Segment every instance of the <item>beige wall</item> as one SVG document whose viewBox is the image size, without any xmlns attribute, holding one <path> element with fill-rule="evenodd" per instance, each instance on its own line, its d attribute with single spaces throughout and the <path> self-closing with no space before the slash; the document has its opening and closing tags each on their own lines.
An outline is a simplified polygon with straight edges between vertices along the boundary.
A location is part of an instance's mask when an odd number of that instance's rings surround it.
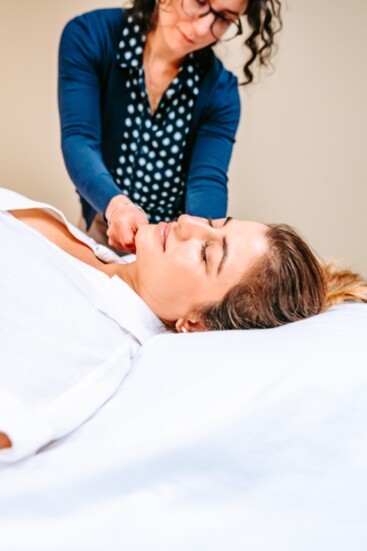
<svg viewBox="0 0 367 551">
<path fill-rule="evenodd" d="M 285 26 L 279 41 L 280 45 L 275 61 L 276 71 L 242 93 L 243 106 L 241 123 L 230 172 L 230 213 L 236 216 L 267 221 L 285 221 L 296 226 L 323 257 L 344 259 L 349 264 L 367 274 L 366 236 L 367 232 L 367 164 L 365 158 L 367 139 L 367 73 L 366 69 L 367 41 L 364 25 L 367 18 L 367 1 L 353 0 L 288 0 L 284 15 Z M 78 217 L 78 204 L 64 167 L 60 151 L 56 95 L 57 47 L 62 27 L 70 17 L 93 8 L 121 5 L 119 1 L 73 0 L 0 0 L 0 58 L 1 76 L 0 99 L 0 180 L 2 185 L 53 203 L 64 210 L 74 222 Z M 232 49 L 221 53 L 236 68 L 239 64 Z"/>
</svg>

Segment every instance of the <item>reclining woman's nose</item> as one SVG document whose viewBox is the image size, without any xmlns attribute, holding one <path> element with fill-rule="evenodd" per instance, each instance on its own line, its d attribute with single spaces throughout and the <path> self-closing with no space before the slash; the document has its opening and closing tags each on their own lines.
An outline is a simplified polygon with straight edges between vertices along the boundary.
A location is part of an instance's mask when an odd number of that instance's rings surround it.
<svg viewBox="0 0 367 551">
<path fill-rule="evenodd" d="M 209 239 L 211 235 L 215 230 L 211 227 L 206 219 L 183 214 L 178 219 L 178 233 L 182 239 L 188 239 L 194 237 Z"/>
</svg>

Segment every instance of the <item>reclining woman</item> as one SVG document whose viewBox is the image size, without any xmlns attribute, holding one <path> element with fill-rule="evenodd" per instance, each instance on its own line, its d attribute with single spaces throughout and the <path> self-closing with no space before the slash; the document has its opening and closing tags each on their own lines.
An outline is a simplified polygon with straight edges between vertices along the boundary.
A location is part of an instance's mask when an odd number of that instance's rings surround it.
<svg viewBox="0 0 367 551">
<path fill-rule="evenodd" d="M 367 302 L 367 282 L 353 272 L 335 270 L 321 263 L 300 236 L 290 226 L 236 220 L 231 218 L 212 220 L 182 215 L 175 222 L 143 225 L 136 234 L 136 260 L 131 262 L 120 258 L 107 248 L 98 245 L 90 238 L 66 222 L 55 209 L 47 205 L 34 202 L 7 190 L 0 192 L 1 227 L 11 226 L 10 232 L 33 229 L 34 247 L 37 247 L 37 235 L 41 234 L 51 246 L 50 255 L 61 255 L 60 263 L 65 262 L 65 252 L 69 261 L 88 268 L 85 280 L 85 287 L 93 277 L 99 286 L 102 279 L 114 278 L 128 293 L 144 303 L 151 316 L 159 318 L 165 326 L 179 333 L 210 330 L 270 328 L 316 315 L 334 304 L 349 300 Z M 11 442 L 2 434 L 0 440 L 0 447 L 10 446 Z M 51 258 L 47 252 L 46 263 Z M 137 315 L 129 311 L 129 316 Z"/>
</svg>

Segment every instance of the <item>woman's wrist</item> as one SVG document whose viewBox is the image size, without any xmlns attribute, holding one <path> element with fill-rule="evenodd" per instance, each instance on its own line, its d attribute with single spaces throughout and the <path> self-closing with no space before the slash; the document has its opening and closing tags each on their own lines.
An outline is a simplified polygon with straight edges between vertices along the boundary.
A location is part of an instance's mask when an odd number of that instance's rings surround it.
<svg viewBox="0 0 367 551">
<path fill-rule="evenodd" d="M 107 222 L 108 227 L 111 225 L 113 217 L 116 211 L 128 207 L 134 207 L 138 209 L 145 214 L 145 211 L 138 205 L 134 203 L 124 196 L 123 196 L 120 201 L 115 201 L 113 205 L 109 205 L 106 211 L 105 217 Z"/>
<path fill-rule="evenodd" d="M 105 209 L 104 214 L 106 221 L 111 218 L 111 214 L 112 212 L 115 208 L 116 207 L 121 204 L 132 204 L 132 202 L 129 198 L 129 197 L 123 194 L 117 194 L 119 195 L 115 195 L 112 199 L 111 198 Z"/>
</svg>

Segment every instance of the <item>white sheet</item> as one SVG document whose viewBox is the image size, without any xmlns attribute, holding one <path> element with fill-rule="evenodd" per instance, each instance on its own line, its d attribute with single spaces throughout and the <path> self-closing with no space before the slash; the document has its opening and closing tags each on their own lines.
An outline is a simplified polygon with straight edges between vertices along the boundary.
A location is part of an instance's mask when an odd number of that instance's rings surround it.
<svg viewBox="0 0 367 551">
<path fill-rule="evenodd" d="M 274 330 L 185 335 L 159 335 L 145 344 L 134 361 L 134 368 L 117 393 L 93 418 L 73 433 L 31 458 L 0 470 L 0 551 L 121 551 L 165 550 L 298 551 L 365 551 L 367 538 L 367 365 L 365 346 L 367 331 L 367 306 L 350 304 L 311 319 Z"/>
<path fill-rule="evenodd" d="M 0 462 L 16 460 L 34 452 L 51 441 L 73 430 L 91 416 L 115 391 L 129 371 L 131 364 L 130 358 L 135 355 L 141 344 L 162 330 L 162 324 L 135 292 L 118 277 L 111 278 L 66 253 L 38 232 L 15 218 L 7 212 L 0 212 L 0 248 L 1 254 L 0 289 L 0 432 L 6 433 L 13 444 L 10 449 L 0 450 Z M 37 203 L 8 190 L 0 189 L 0 209 L 39 207 L 53 209 L 44 204 Z M 82 238 L 98 254 L 115 259 L 116 255 L 86 236 Z M 81 232 L 70 226 L 70 230 L 81 238 Z"/>
</svg>

